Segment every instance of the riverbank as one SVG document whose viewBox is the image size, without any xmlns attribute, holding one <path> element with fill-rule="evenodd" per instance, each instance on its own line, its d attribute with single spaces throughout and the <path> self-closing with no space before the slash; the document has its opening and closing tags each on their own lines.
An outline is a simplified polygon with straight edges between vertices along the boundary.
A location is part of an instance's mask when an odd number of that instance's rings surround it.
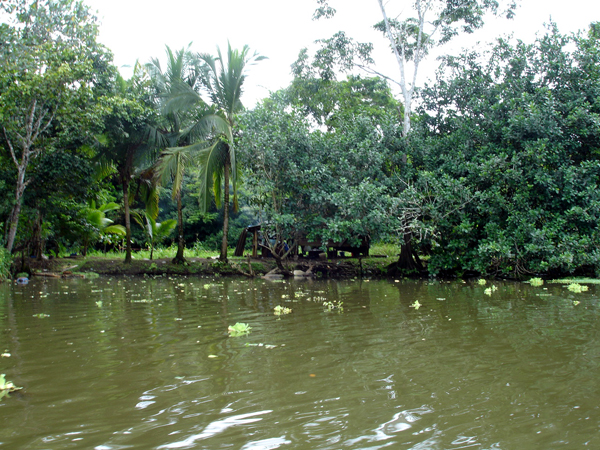
<svg viewBox="0 0 600 450">
<path fill-rule="evenodd" d="M 264 276 L 277 268 L 275 260 L 271 258 L 230 258 L 228 263 L 223 263 L 217 259 L 208 258 L 187 258 L 185 264 L 173 264 L 171 258 L 155 259 L 133 259 L 130 264 L 125 264 L 123 259 L 115 259 L 99 257 L 72 257 L 68 258 L 57 258 L 39 261 L 34 259 L 25 260 L 25 271 L 32 276 L 60 277 L 81 276 L 92 273 L 103 275 L 151 276 L 170 275 L 221 276 Z M 352 258 L 318 259 L 302 259 L 285 261 L 284 266 L 289 272 L 298 271 L 309 271 L 317 277 L 343 279 L 361 277 L 382 278 L 387 276 L 387 266 L 394 261 L 385 257 L 369 257 L 360 259 Z"/>
</svg>

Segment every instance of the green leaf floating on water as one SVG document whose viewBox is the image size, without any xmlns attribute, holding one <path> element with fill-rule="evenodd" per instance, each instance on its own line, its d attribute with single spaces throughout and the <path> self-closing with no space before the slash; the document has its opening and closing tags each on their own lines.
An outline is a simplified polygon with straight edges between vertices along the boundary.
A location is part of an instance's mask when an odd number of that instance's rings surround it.
<svg viewBox="0 0 600 450">
<path fill-rule="evenodd" d="M 0 391 L 5 391 L 12 392 L 23 389 L 22 387 L 18 387 L 13 384 L 13 383 L 9 381 L 7 382 L 5 378 L 5 374 L 0 374 Z"/>
<path fill-rule="evenodd" d="M 248 324 L 244 323 L 236 323 L 235 325 L 231 326 L 228 327 L 228 331 L 231 337 L 232 336 L 239 336 L 247 334 L 250 332 L 251 328 Z"/>
</svg>

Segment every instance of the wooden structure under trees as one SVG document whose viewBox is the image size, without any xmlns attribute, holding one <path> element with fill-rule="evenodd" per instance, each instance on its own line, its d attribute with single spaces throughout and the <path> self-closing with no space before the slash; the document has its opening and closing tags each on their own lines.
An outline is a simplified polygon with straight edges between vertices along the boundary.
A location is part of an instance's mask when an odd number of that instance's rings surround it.
<svg viewBox="0 0 600 450">
<path fill-rule="evenodd" d="M 351 245 L 347 239 L 340 242 L 336 242 L 329 240 L 324 246 L 321 240 L 316 240 L 310 241 L 304 236 L 290 240 L 289 245 L 293 248 L 289 255 L 301 255 L 310 258 L 316 258 L 322 253 L 327 253 L 327 257 L 334 257 L 338 256 L 338 252 L 347 252 L 351 253 L 353 257 L 368 256 L 370 244 L 368 238 L 364 237 L 360 237 L 360 244 L 356 246 Z M 234 255 L 238 257 L 243 256 L 248 235 L 252 235 L 252 257 L 257 259 L 260 248 L 261 253 L 261 257 L 270 257 L 274 246 L 265 244 L 265 237 L 260 233 L 261 229 L 261 225 L 253 225 L 245 228 L 242 232 L 238 241 Z M 282 244 L 287 246 L 287 243 Z"/>
</svg>

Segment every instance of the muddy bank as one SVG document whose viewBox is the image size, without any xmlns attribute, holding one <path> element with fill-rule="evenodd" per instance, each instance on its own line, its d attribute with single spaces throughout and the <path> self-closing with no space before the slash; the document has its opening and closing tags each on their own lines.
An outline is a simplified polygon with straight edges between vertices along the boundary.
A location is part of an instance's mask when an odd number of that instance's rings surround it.
<svg viewBox="0 0 600 450">
<path fill-rule="evenodd" d="M 231 258 L 228 263 L 223 263 L 215 259 L 188 258 L 186 264 L 173 264 L 170 259 L 141 260 L 135 259 L 130 264 L 125 264 L 122 259 L 110 259 L 97 257 L 59 258 L 41 261 L 33 260 L 26 261 L 32 276 L 81 276 L 87 273 L 96 273 L 102 275 L 126 275 L 130 276 L 159 275 L 164 275 L 229 276 L 262 276 L 276 269 L 275 260 L 268 258 L 251 259 L 241 258 Z M 307 271 L 312 267 L 311 271 L 316 277 L 341 279 L 362 277 L 377 278 L 386 277 L 387 267 L 391 261 L 387 258 L 370 258 L 356 259 L 345 258 L 341 259 L 315 260 L 288 260 L 284 265 L 289 272 L 296 270 Z"/>
</svg>

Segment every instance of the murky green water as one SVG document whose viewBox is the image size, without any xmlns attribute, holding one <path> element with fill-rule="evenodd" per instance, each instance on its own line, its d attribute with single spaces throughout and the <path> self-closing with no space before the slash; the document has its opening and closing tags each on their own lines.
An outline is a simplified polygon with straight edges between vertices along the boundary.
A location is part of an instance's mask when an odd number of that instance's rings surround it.
<svg viewBox="0 0 600 450">
<path fill-rule="evenodd" d="M 12 356 L 0 358 L 0 372 L 25 391 L 0 399 L 0 447 L 14 449 L 300 449 L 563 449 L 600 448 L 600 308 L 596 286 L 575 295 L 559 284 L 536 288 L 525 284 L 493 283 L 499 288 L 490 296 L 484 294 L 485 286 L 463 282 L 305 281 L 279 282 L 197 278 L 125 279 L 100 278 L 93 280 L 33 280 L 28 286 L 0 285 L 0 350 Z M 248 336 L 228 337 L 227 328 L 237 322 L 247 323 L 253 328 Z M 343 302 L 343 312 L 323 308 L 322 301 Z M 293 309 L 291 315 L 275 316 L 272 309 L 279 304 Z M 409 306 L 417 300 L 423 305 L 419 309 Z"/>
</svg>

